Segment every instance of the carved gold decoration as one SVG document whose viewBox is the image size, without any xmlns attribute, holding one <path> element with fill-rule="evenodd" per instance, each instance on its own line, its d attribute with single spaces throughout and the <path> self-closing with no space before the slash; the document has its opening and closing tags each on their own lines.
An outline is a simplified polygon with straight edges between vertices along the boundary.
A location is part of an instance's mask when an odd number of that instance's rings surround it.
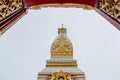
<svg viewBox="0 0 120 80">
<path fill-rule="evenodd" d="M 63 4 L 59 3 L 57 4 L 49 4 L 37 5 L 30 7 L 29 8 L 29 9 L 33 9 L 36 10 L 41 8 L 52 7 L 57 7 L 57 8 L 61 7 L 68 8 L 73 8 L 71 7 L 76 8 L 82 8 L 86 10 L 92 10 L 93 8 L 93 7 L 88 5 L 82 4 L 74 4 L 70 3 L 72 4 L 68 3 L 61 3 Z"/>
<path fill-rule="evenodd" d="M 66 29 L 62 27 L 62 28 L 59 29 L 58 32 L 59 33 L 57 38 L 56 39 L 53 43 L 51 47 L 51 55 L 54 56 L 72 56 L 73 54 L 73 48 L 72 44 L 68 38 L 67 36 Z"/>
<path fill-rule="evenodd" d="M 6 17 L 15 12 L 23 7 L 23 3 L 22 0 L 0 0 L 0 20 L 1 20 Z"/>
<path fill-rule="evenodd" d="M 63 80 L 71 80 L 71 74 L 69 73 L 60 71 L 58 74 L 57 72 L 52 74 L 51 76 L 51 80 L 60 80 L 58 79 L 63 78 Z"/>
<path fill-rule="evenodd" d="M 98 8 L 100 9 L 107 14 L 119 22 L 120 22 L 120 0 L 99 0 Z"/>
</svg>

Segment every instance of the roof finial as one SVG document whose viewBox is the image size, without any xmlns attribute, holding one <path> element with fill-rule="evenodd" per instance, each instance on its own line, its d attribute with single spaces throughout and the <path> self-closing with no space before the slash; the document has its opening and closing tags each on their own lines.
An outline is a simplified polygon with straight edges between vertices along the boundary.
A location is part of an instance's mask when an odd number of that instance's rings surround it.
<svg viewBox="0 0 120 80">
<path fill-rule="evenodd" d="M 61 24 L 61 28 L 58 28 L 58 34 L 61 33 L 66 33 L 66 28 L 64 28 L 63 24 Z"/>
<path fill-rule="evenodd" d="M 62 26 L 64 26 L 62 23 L 61 28 L 65 28 Z"/>
</svg>

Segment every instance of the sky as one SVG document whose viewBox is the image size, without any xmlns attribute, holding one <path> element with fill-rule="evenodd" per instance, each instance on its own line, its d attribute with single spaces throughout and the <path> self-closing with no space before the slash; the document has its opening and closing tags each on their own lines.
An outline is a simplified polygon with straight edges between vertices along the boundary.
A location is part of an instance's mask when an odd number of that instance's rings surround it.
<svg viewBox="0 0 120 80">
<path fill-rule="evenodd" d="M 78 8 L 42 8 L 38 10 L 28 10 L 28 13 L 14 25 L 5 33 L 0 37 L 0 80 L 37 80 L 37 75 L 41 70 L 45 68 L 46 60 L 50 59 L 50 48 L 52 43 L 57 36 L 57 29 L 61 27 L 61 24 L 64 24 L 64 27 L 67 28 L 67 34 L 73 45 L 74 51 L 74 59 L 76 59 L 78 64 L 78 67 L 84 72 L 86 76 L 86 80 L 120 80 L 119 74 L 120 72 L 120 31 L 117 29 L 111 24 L 96 12 L 93 10 L 85 10 Z"/>
</svg>

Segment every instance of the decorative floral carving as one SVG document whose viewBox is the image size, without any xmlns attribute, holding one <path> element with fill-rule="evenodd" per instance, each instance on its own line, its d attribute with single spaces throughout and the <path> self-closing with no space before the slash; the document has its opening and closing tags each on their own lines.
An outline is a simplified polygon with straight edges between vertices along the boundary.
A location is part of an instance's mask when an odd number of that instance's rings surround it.
<svg viewBox="0 0 120 80">
<path fill-rule="evenodd" d="M 98 7 L 100 9 L 107 14 L 119 22 L 120 22 L 120 0 L 99 0 Z"/>
<path fill-rule="evenodd" d="M 22 0 L 0 0 L 0 20 L 1 20 L 6 17 L 15 12 L 23 7 L 23 3 Z"/>
<path fill-rule="evenodd" d="M 59 71 L 61 72 L 56 72 L 50 75 L 52 75 L 51 78 L 52 76 L 51 80 L 67 80 L 71 80 L 71 74 L 70 73 Z M 61 79 L 61 78 L 62 78 L 63 79 Z"/>
</svg>

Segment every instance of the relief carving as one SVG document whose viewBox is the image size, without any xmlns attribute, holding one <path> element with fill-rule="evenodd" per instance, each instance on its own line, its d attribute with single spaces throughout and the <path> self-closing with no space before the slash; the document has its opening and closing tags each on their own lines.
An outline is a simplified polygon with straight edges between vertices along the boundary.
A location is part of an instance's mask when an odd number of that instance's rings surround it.
<svg viewBox="0 0 120 80">
<path fill-rule="evenodd" d="M 59 71 L 61 72 L 56 72 L 52 74 L 51 75 L 51 80 L 71 80 L 71 74 L 70 73 Z"/>
<path fill-rule="evenodd" d="M 107 14 L 119 22 L 120 22 L 120 0 L 99 0 L 98 7 L 100 9 Z"/>
<path fill-rule="evenodd" d="M 1 20 L 6 17 L 15 12 L 23 7 L 23 3 L 22 0 L 0 0 L 0 20 Z"/>
<path fill-rule="evenodd" d="M 63 34 L 61 35 L 60 35 L 58 39 L 56 39 L 52 45 L 51 50 L 52 55 L 67 55 L 65 56 L 69 55 L 68 56 L 73 54 L 73 48 L 72 44 L 68 38 L 66 38 Z"/>
</svg>

